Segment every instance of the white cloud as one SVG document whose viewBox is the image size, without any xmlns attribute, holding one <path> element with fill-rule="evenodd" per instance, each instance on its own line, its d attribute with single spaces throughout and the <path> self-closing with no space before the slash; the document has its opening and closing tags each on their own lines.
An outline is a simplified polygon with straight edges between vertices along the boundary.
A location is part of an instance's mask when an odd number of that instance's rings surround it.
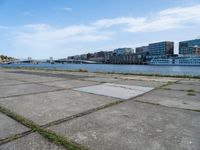
<svg viewBox="0 0 200 150">
<path fill-rule="evenodd" d="M 160 11 L 161 12 L 154 13 L 146 17 L 122 17 L 110 19 L 101 19 L 87 25 L 73 25 L 60 28 L 51 26 L 47 24 L 33 24 L 25 25 L 21 27 L 15 28 L 13 34 L 14 40 L 18 42 L 31 41 L 43 42 L 53 44 L 51 43 L 56 43 L 79 42 L 84 42 L 88 41 L 89 42 L 101 40 L 105 40 L 112 39 L 114 32 L 120 32 L 118 31 L 114 31 L 113 26 L 119 26 L 120 31 L 131 32 L 152 32 L 166 30 L 170 29 L 183 27 L 189 24 L 196 23 L 194 22 L 200 23 L 200 5 L 193 6 L 187 7 L 182 7 L 172 8 Z M 64 8 L 68 10 L 68 7 Z M 0 27 L 1 29 L 6 27 Z"/>
<path fill-rule="evenodd" d="M 0 29 L 9 29 L 9 27 L 5 26 L 1 26 L 0 24 Z"/>
<path fill-rule="evenodd" d="M 125 17 L 118 17 L 120 18 L 108 19 L 104 19 L 98 20 L 94 23 L 93 24 L 94 26 L 101 27 L 110 27 L 114 25 L 118 25 L 122 24 L 133 25 L 139 26 L 143 24 L 145 20 L 145 18 L 141 18 Z"/>
<path fill-rule="evenodd" d="M 23 26 L 22 25 L 21 30 L 37 31 L 43 31 L 47 30 L 51 28 L 51 26 L 47 24 L 28 24 Z"/>
<path fill-rule="evenodd" d="M 139 17 L 122 17 L 107 19 L 107 18 L 98 20 L 94 22 L 88 24 L 59 27 L 52 26 L 48 24 L 43 23 L 39 24 L 29 24 L 17 27 L 12 27 L 0 26 L 1 35 L 3 35 L 7 38 L 8 44 L 6 44 L 12 47 L 8 48 L 15 50 L 18 55 L 22 50 L 24 55 L 27 53 L 26 56 L 36 55 L 40 55 L 42 56 L 56 54 L 58 49 L 62 53 L 69 51 L 73 49 L 77 50 L 84 49 L 87 44 L 87 49 L 91 46 L 96 47 L 95 49 L 98 49 L 96 44 L 100 43 L 99 46 L 108 47 L 115 47 L 122 45 L 134 45 L 134 41 L 129 39 L 131 35 L 123 34 L 127 32 L 132 33 L 140 33 L 162 31 L 179 28 L 188 27 L 192 28 L 191 25 L 200 25 L 200 5 L 194 5 L 196 6 L 184 7 L 180 7 L 167 9 L 159 12 L 153 13 L 147 16 Z M 114 26 L 118 26 L 117 30 Z M 124 39 L 119 41 L 119 38 Z M 104 45 L 103 42 L 108 44 Z"/>
<path fill-rule="evenodd" d="M 16 50 L 17 55 L 21 54 L 22 55 L 27 57 L 28 56 L 38 57 L 41 58 L 46 56 L 44 55 L 52 55 L 56 56 L 59 50 L 59 54 L 65 53 L 65 55 L 80 45 L 84 43 L 98 42 L 101 41 L 110 40 L 112 37 L 113 33 L 111 32 L 101 31 L 93 26 L 79 25 L 67 26 L 62 28 L 58 28 L 51 26 L 47 24 L 28 24 L 30 25 L 25 25 L 21 27 L 11 29 L 10 34 L 8 41 L 10 42 L 11 47 L 10 49 Z"/>
<path fill-rule="evenodd" d="M 63 10 L 68 11 L 72 11 L 72 8 L 66 7 L 64 8 L 63 9 Z"/>
<path fill-rule="evenodd" d="M 72 8 L 68 7 L 64 7 L 60 8 L 54 8 L 58 10 L 69 11 L 69 12 L 72 11 Z"/>
<path fill-rule="evenodd" d="M 33 25 L 25 25 L 21 31 L 19 28 L 19 30 L 15 32 L 15 40 L 19 42 L 22 41 L 22 42 L 30 40 L 31 41 L 55 43 L 65 43 L 75 41 L 91 41 L 106 40 L 111 38 L 112 33 L 110 32 L 102 32 L 98 31 L 95 27 L 82 25 L 67 26 L 63 28 L 56 28 L 46 24 L 37 24 Z"/>
<path fill-rule="evenodd" d="M 200 21 L 200 5 L 194 5 L 196 6 L 184 7 L 180 7 L 167 9 L 150 15 L 145 17 L 122 17 L 110 19 L 105 19 L 97 20 L 94 24 L 95 26 L 102 27 L 110 27 L 115 25 L 122 26 L 121 28 L 125 31 L 130 32 L 152 32 L 159 31 L 176 28 L 184 27 L 188 25 L 189 24 L 199 23 Z"/>
</svg>

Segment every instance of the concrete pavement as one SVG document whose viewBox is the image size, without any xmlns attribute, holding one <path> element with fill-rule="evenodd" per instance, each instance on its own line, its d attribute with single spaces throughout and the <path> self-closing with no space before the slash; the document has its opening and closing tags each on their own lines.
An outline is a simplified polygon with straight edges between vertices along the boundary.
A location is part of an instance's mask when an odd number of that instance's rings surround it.
<svg viewBox="0 0 200 150">
<path fill-rule="evenodd" d="M 46 129 L 55 133 L 59 136 L 81 145 L 89 149 L 102 150 L 109 150 L 111 149 L 120 150 L 124 149 L 129 150 L 136 150 L 140 149 L 147 150 L 161 150 L 175 149 L 179 150 L 184 149 L 199 150 L 200 144 L 200 79 L 195 79 L 179 78 L 138 76 L 134 75 L 107 74 L 80 72 L 31 71 L 29 70 L 0 69 L 0 106 L 17 114 L 31 121 L 41 128 Z M 1 110 L 0 115 L 0 149 L 19 150 L 35 149 L 48 150 L 62 150 L 66 148 L 61 145 L 54 143 L 50 140 L 31 128 L 26 126 L 15 117 L 10 116 Z"/>
</svg>

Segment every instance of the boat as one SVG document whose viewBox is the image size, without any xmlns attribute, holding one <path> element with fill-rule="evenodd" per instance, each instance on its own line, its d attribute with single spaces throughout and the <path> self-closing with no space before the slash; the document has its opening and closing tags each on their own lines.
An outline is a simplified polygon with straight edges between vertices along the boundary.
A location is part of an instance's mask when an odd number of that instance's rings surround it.
<svg viewBox="0 0 200 150">
<path fill-rule="evenodd" d="M 170 58 L 155 58 L 151 59 L 148 63 L 150 65 L 167 65 L 182 66 L 200 66 L 200 57 L 198 56 L 178 56 L 180 57 Z"/>
<path fill-rule="evenodd" d="M 175 65 L 191 66 L 200 66 L 200 57 L 179 57 L 175 59 L 174 64 Z"/>
</svg>

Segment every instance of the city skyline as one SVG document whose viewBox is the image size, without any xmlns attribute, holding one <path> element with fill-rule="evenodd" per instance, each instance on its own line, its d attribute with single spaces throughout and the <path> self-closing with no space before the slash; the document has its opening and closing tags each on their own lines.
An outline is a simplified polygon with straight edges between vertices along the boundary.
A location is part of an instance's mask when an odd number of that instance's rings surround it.
<svg viewBox="0 0 200 150">
<path fill-rule="evenodd" d="M 34 58 L 47 58 L 50 56 L 57 58 L 67 57 L 67 56 L 91 52 L 112 50 L 119 47 L 129 47 L 133 48 L 146 45 L 156 42 L 165 41 L 175 41 L 175 53 L 178 53 L 178 42 L 192 39 L 199 38 L 200 32 L 199 28 L 200 24 L 200 0 L 171 0 L 155 1 L 150 3 L 146 0 L 142 0 L 139 2 L 128 0 L 123 1 L 119 0 L 116 4 L 114 0 L 107 1 L 87 0 L 83 2 L 71 1 L 62 1 L 56 2 L 52 0 L 46 1 L 30 0 L 29 3 L 24 0 L 15 1 L 13 0 L 1 0 L 0 5 L 0 54 L 3 54 L 19 58 L 25 58 L 30 56 Z"/>
</svg>

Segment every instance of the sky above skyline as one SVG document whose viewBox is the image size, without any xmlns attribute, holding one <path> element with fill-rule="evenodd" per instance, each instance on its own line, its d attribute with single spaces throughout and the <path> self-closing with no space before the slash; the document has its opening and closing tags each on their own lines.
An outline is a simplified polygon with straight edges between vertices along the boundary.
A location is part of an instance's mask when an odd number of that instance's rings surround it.
<svg viewBox="0 0 200 150">
<path fill-rule="evenodd" d="M 55 58 L 63 58 L 72 55 L 101 51 L 112 50 L 121 47 L 129 47 L 134 48 L 138 46 L 148 45 L 149 43 L 163 41 L 175 41 L 175 53 L 177 53 L 178 43 L 180 41 L 191 39 L 200 38 L 200 0 L 156 0 L 152 1 L 148 0 L 142 0 L 138 1 L 134 0 L 61 0 L 0 0 L 0 54 L 11 56 L 18 58 L 25 58 L 30 57 L 38 59 L 47 58 L 51 56 Z"/>
</svg>

